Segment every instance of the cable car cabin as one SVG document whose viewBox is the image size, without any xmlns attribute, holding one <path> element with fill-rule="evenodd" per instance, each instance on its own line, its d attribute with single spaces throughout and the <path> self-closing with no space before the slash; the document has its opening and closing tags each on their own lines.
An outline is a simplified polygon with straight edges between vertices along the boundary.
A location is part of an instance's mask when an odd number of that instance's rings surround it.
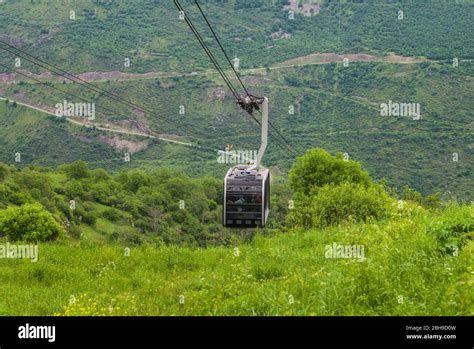
<svg viewBox="0 0 474 349">
<path fill-rule="evenodd" d="M 261 142 L 255 163 L 251 165 L 239 165 L 232 168 L 228 171 L 224 181 L 224 200 L 223 225 L 229 227 L 241 227 L 245 228 L 264 227 L 267 221 L 270 205 L 269 193 L 270 179 L 269 170 L 260 166 L 267 146 L 269 118 L 268 98 L 255 96 L 249 93 L 246 88 L 206 17 L 197 0 L 195 2 L 202 16 L 208 25 L 234 73 L 245 91 L 245 96 L 241 95 L 230 82 L 229 78 L 226 74 L 184 10 L 178 0 L 174 0 L 174 3 L 184 18 L 187 24 L 195 36 L 236 99 L 237 104 L 250 115 L 261 127 Z M 256 111 L 263 115 L 260 123 L 252 114 Z"/>
<path fill-rule="evenodd" d="M 261 167 L 257 169 L 253 166 L 240 165 L 229 169 L 224 181 L 224 212 L 223 223 L 225 227 L 246 228 L 264 227 L 267 221 L 270 208 L 270 175 L 269 170 Z"/>
</svg>

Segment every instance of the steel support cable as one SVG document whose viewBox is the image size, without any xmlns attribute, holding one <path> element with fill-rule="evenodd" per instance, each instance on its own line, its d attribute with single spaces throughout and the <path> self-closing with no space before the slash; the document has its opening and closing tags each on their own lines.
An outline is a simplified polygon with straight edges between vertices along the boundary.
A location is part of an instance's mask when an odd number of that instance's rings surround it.
<svg viewBox="0 0 474 349">
<path fill-rule="evenodd" d="M 102 93 L 112 97 L 112 99 L 121 101 L 125 102 L 129 106 L 139 110 L 143 112 L 145 111 L 142 107 L 130 101 L 129 101 L 118 95 L 98 87 L 91 83 L 73 74 L 68 72 L 63 69 L 30 54 L 26 51 L 18 48 L 14 46 L 0 40 L 0 43 L 4 44 L 26 56 L 21 57 L 32 63 L 41 67 L 49 71 L 58 76 L 63 77 L 67 79 L 80 85 L 87 85 L 95 91 L 93 92 Z M 20 55 L 16 52 L 13 52 L 5 48 L 0 47 L 2 49 L 11 53 L 15 55 Z M 36 63 L 38 62 L 42 64 Z M 59 71 L 60 73 L 56 72 Z"/>
<path fill-rule="evenodd" d="M 51 85 L 45 82 L 35 78 L 33 76 L 23 73 L 19 71 L 16 71 L 16 74 L 18 74 L 34 81 L 39 84 L 47 86 L 52 89 L 60 92 L 63 94 L 85 102 L 89 102 L 88 100 L 75 94 L 59 88 Z M 49 71 L 57 75 L 62 76 L 41 64 L 38 63 L 15 52 L 10 51 L 0 47 L 0 48 L 5 50 L 29 61 L 34 64 L 44 68 Z M 216 149 L 208 147 L 195 144 L 188 144 L 190 146 L 204 150 L 221 151 Z M 99 106 L 104 110 L 111 112 L 112 114 L 119 115 L 127 117 L 128 115 L 121 113 L 109 108 L 103 106 Z M 7 65 L 0 64 L 0 66 L 8 70 L 11 67 L 5 66 Z M 88 87 L 73 80 L 70 80 L 76 83 L 89 89 Z M 207 137 L 209 135 L 200 134 Z M 94 92 L 98 91 L 92 90 Z M 178 124 L 174 126 L 179 126 Z"/>
<path fill-rule="evenodd" d="M 18 52 L 12 52 L 13 51 L 0 47 L 0 48 L 12 54 L 17 55 L 36 65 L 37 65 L 57 75 L 65 78 L 96 93 L 101 93 L 112 99 L 127 104 L 130 108 L 130 106 L 143 112 L 147 111 L 174 126 L 180 127 L 180 125 L 174 123 L 166 118 L 158 116 L 148 110 L 143 108 L 137 104 L 124 99 L 118 95 L 107 91 L 96 86 L 72 74 L 45 61 L 33 56 L 26 52 L 0 40 L 0 42 L 12 48 Z M 51 88 L 69 96 L 85 101 L 88 101 L 76 95 L 53 86 L 48 86 Z M 41 84 L 45 84 L 45 83 L 28 75 L 19 72 L 16 73 L 33 80 Z M 121 115 L 125 115 L 112 110 L 112 109 L 101 106 L 102 109 L 107 110 L 114 114 Z M 203 149 L 215 150 L 215 149 L 194 145 L 193 146 Z M 252 114 L 248 113 L 260 126 L 261 124 Z M 274 126 L 270 122 L 270 124 L 280 135 L 283 139 L 287 142 Z M 33 58 L 32 59 L 19 55 L 18 51 L 29 57 Z M 197 133 L 188 129 L 186 130 L 192 134 L 197 134 Z M 56 70 L 61 72 L 61 74 L 47 67 L 52 67 Z M 280 143 L 276 143 L 284 150 L 286 150 Z M 42 63 L 42 65 L 32 60 L 33 59 Z M 0 65 L 7 69 L 10 67 L 2 65 Z M 203 136 L 208 136 L 203 134 L 199 134 Z"/>
<path fill-rule="evenodd" d="M 199 32 L 195 27 L 192 21 L 186 13 L 181 5 L 178 0 L 174 0 L 174 2 L 179 11 L 181 11 L 184 16 L 186 22 L 193 33 L 198 40 L 204 50 L 225 82 L 228 87 L 231 91 L 236 99 L 239 100 L 241 99 L 239 94 L 238 94 L 227 76 L 215 57 L 214 56 L 205 42 Z M 256 117 L 249 113 L 248 114 L 260 127 L 261 125 L 260 121 Z"/>
<path fill-rule="evenodd" d="M 16 74 L 18 74 L 34 81 L 38 83 L 39 84 L 44 85 L 52 89 L 74 98 L 85 102 L 89 102 L 90 101 L 73 93 L 64 90 L 53 86 L 48 84 L 48 83 L 35 78 L 33 76 L 17 71 Z M 106 107 L 100 106 L 101 109 L 106 110 L 114 114 L 115 115 L 120 115 L 124 116 L 124 114 L 121 114 L 117 112 L 116 111 Z M 0 67 L 2 67 L 6 69 L 7 69 L 11 68 L 7 66 L 0 63 Z"/>
<path fill-rule="evenodd" d="M 222 77 L 221 71 L 222 69 L 211 52 L 207 46 L 203 41 L 202 37 L 198 31 L 196 30 L 194 25 L 185 12 L 178 0 L 174 0 L 176 7 L 177 5 L 178 10 L 182 12 L 187 23 L 200 43 L 205 50 L 211 60 L 214 64 Z M 200 7 L 198 3 L 197 4 L 200 11 L 213 34 L 221 49 L 228 61 L 242 86 L 248 95 L 249 95 L 248 91 L 233 66 L 228 56 L 220 42 L 215 32 L 212 28 L 204 13 Z M 252 114 L 250 112 L 246 111 L 251 118 L 261 127 L 261 122 Z M 277 137 L 277 144 L 282 150 L 287 151 L 287 148 L 281 144 Z M 287 144 L 288 142 L 275 127 L 271 123 L 271 125 Z M 294 151 L 293 147 L 290 145 L 288 148 Z M 235 96 L 238 100 L 240 97 Z M 297 155 L 296 151 L 294 155 Z"/>
<path fill-rule="evenodd" d="M 208 55 L 210 59 L 211 59 L 224 80 L 231 80 L 227 76 L 222 68 L 202 38 L 202 37 L 195 27 L 191 20 L 184 10 L 184 9 L 181 5 L 178 0 L 174 0 L 174 2 L 177 7 L 184 15 L 184 17 L 189 27 L 190 27 L 194 34 L 198 39 Z M 248 96 L 247 90 L 243 84 L 240 78 L 235 70 L 226 53 L 222 46 L 218 40 L 216 35 L 212 28 L 210 28 L 218 42 L 219 45 L 223 51 L 224 54 L 228 60 L 237 77 L 242 85 Z M 261 127 L 261 123 L 249 112 L 247 112 L 254 121 Z M 241 99 L 240 95 L 237 92 L 233 93 L 237 100 L 240 101 Z M 206 21 L 210 27 L 210 25 L 206 17 Z M 227 86 L 232 90 L 229 85 Z M 203 13 L 201 9 L 199 10 Z M 234 88 L 235 91 L 237 90 Z"/>
<path fill-rule="evenodd" d="M 25 57 L 21 57 L 54 73 L 82 86 L 86 85 L 91 87 L 94 92 L 106 94 L 110 98 L 128 105 L 143 112 L 150 111 L 142 107 L 115 94 L 100 88 L 62 69 L 31 55 L 26 52 L 0 40 L 0 42 L 18 51 L 61 72 L 60 74 L 43 65 L 37 63 Z M 175 3 L 180 10 L 185 14 L 185 20 L 202 46 L 231 91 L 238 100 L 240 97 L 232 84 L 222 68 L 213 55 L 192 22 L 185 13 L 182 7 L 177 0 L 175 0 Z M 201 8 L 196 0 L 199 9 L 206 21 L 220 47 L 227 59 L 239 81 L 248 95 L 248 92 L 240 77 L 234 68 L 230 60 Z M 84 99 L 63 90 L 50 86 L 52 88 L 75 98 Z M 179 126 L 166 118 L 157 116 L 159 119 L 163 119 L 174 126 Z M 34 80 L 40 83 L 44 83 L 39 80 L 33 78 L 25 74 L 18 73 L 26 77 Z M 102 107 L 104 110 L 108 110 L 115 114 L 120 114 L 109 108 Z M 261 124 L 252 114 L 248 113 L 260 126 Z M 284 137 L 276 129 L 273 125 L 271 126 L 279 133 L 282 138 L 286 141 Z M 18 55 L 18 53 L 5 49 L 3 49 L 11 53 Z M 79 83 L 80 80 L 83 84 Z"/>
<path fill-rule="evenodd" d="M 175 4 L 179 10 L 183 13 L 185 19 L 188 25 L 215 66 L 218 71 L 225 81 L 230 79 L 226 75 L 222 68 L 202 38 L 202 37 L 195 27 L 191 20 L 182 7 L 178 0 L 174 0 Z M 231 67 L 235 74 L 245 91 L 247 95 L 249 95 L 248 91 L 242 81 L 239 75 L 233 66 L 228 56 L 220 42 L 215 32 L 212 28 L 204 13 L 199 5 L 196 0 L 196 5 L 197 5 L 201 13 L 207 24 L 214 36 Z M 256 118 L 251 113 L 247 112 L 254 121 L 261 127 L 260 121 Z M 239 94 L 232 91 L 233 86 L 232 84 L 232 88 L 228 85 L 237 100 L 241 99 Z"/>
<path fill-rule="evenodd" d="M 49 85 L 46 83 L 27 74 L 20 72 L 16 72 L 16 73 L 34 81 L 38 83 L 39 84 L 44 85 L 52 89 L 60 92 L 64 94 L 78 99 L 87 102 L 87 100 L 74 94 L 56 87 Z M 187 146 L 203 150 L 210 150 L 214 152 L 222 152 L 222 150 L 217 149 L 196 144 L 188 143 L 182 145 Z M 105 107 L 101 107 L 102 109 L 110 111 L 117 115 L 120 115 L 125 116 L 124 114 L 120 114 L 116 112 L 115 111 Z M 10 68 L 9 67 L 0 63 L 0 67 L 2 67 L 6 69 Z M 160 139 L 159 138 L 152 135 L 149 136 L 154 137 L 158 139 Z"/>
<path fill-rule="evenodd" d="M 0 40 L 0 42 L 14 49 L 18 52 L 14 52 L 5 48 L 1 47 L 0 48 L 14 55 L 16 55 L 32 63 L 41 67 L 58 76 L 63 77 L 72 82 L 89 89 L 97 93 L 105 94 L 109 98 L 115 101 L 121 102 L 121 103 L 140 111 L 144 113 L 148 113 L 153 116 L 155 116 L 159 119 L 166 121 L 170 125 L 184 128 L 189 133 L 202 136 L 207 136 L 206 134 L 192 130 L 188 127 L 183 125 L 179 125 L 165 117 L 157 115 L 152 111 L 137 104 L 129 101 L 113 93 L 111 93 L 84 80 L 51 64 L 33 56 L 28 53 Z M 17 53 L 20 52 L 26 56 Z"/>
<path fill-rule="evenodd" d="M 45 69 L 54 74 L 58 76 L 63 77 L 72 82 L 85 87 L 97 93 L 105 94 L 108 97 L 116 101 L 124 103 L 128 106 L 133 108 L 142 112 L 148 112 L 152 114 L 174 126 L 180 126 L 164 117 L 156 115 L 151 111 L 144 108 L 135 103 L 131 102 L 116 94 L 109 92 L 86 81 L 72 74 L 45 61 L 31 55 L 27 52 L 23 50 L 17 48 L 11 45 L 0 40 L 0 42 L 14 49 L 18 52 L 13 52 L 5 48 L 0 47 L 0 49 L 7 51 L 12 54 L 17 55 L 26 60 Z M 28 57 L 20 55 L 19 52 Z M 35 62 L 35 60 L 39 62 Z M 60 73 L 56 72 L 59 71 Z"/>
<path fill-rule="evenodd" d="M 207 18 L 207 17 L 199 4 L 197 0 L 195 0 L 195 4 L 196 4 L 201 14 L 208 26 L 214 37 L 220 48 L 227 60 L 234 73 L 245 91 L 246 95 L 250 95 L 247 89 L 243 83 L 240 76 L 236 70 L 225 50 L 222 45 L 220 41 Z"/>
<path fill-rule="evenodd" d="M 184 10 L 184 9 L 181 5 L 178 0 L 174 0 L 174 2 L 179 11 L 182 13 L 187 24 L 202 47 L 221 76 L 226 84 L 233 94 L 236 99 L 240 101 L 240 96 L 227 75 L 225 73 L 223 69 L 205 42 L 202 36 L 194 25 L 192 21 Z"/>
<path fill-rule="evenodd" d="M 198 0 L 194 0 L 195 3 L 206 23 L 213 35 L 221 50 L 228 62 L 238 80 L 245 91 L 247 95 L 250 95 L 238 72 L 236 70 L 225 50 L 219 39 L 217 35 L 204 12 L 199 4 Z M 276 128 L 269 120 L 269 124 L 281 138 L 290 148 L 290 149 L 294 150 L 294 148 L 289 142 Z"/>
<path fill-rule="evenodd" d="M 174 2 L 179 11 L 181 11 L 183 14 L 186 22 L 198 40 L 208 56 L 211 60 L 221 76 L 224 80 L 236 99 L 241 101 L 240 95 L 236 91 L 229 79 L 220 65 L 206 44 L 190 19 L 179 2 L 178 0 L 174 0 Z M 260 121 L 256 118 L 250 113 L 247 114 L 254 120 L 260 127 L 261 125 Z"/>
<path fill-rule="evenodd" d="M 44 85 L 52 89 L 60 92 L 64 94 L 78 99 L 87 102 L 89 101 L 79 96 L 72 93 L 51 85 L 45 82 L 35 78 L 27 74 L 17 71 L 16 73 L 34 81 L 41 85 Z M 188 143 L 190 144 L 183 144 L 191 147 L 203 150 L 210 150 L 214 152 L 222 152 L 222 150 L 217 149 L 196 144 Z M 115 115 L 119 115 L 126 116 L 125 114 L 121 114 L 116 112 L 116 111 L 109 108 L 103 107 L 101 106 L 102 109 L 107 110 L 111 112 Z M 0 67 L 7 69 L 11 68 L 0 63 Z M 159 139 L 160 138 L 150 135 L 151 136 Z"/>
</svg>

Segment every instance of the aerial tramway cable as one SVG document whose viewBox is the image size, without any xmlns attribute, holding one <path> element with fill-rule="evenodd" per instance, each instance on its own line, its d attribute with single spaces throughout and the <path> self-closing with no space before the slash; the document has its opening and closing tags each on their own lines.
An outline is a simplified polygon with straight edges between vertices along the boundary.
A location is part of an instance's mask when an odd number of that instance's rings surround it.
<svg viewBox="0 0 474 349">
<path fill-rule="evenodd" d="M 191 134 L 196 133 L 195 129 L 191 132 L 185 125 L 178 125 L 167 118 L 157 115 L 152 111 L 128 100 L 127 100 L 116 94 L 103 89 L 92 84 L 85 80 L 51 64 L 31 55 L 25 51 L 0 40 L 1 43 L 15 50 L 17 52 L 1 47 L 0 48 L 12 54 L 16 55 L 57 75 L 95 92 L 106 96 L 111 99 L 143 112 L 147 112 L 165 121 L 171 125 L 185 128 Z M 257 124 L 261 125 L 260 121 L 252 114 L 253 109 L 249 110 L 243 106 L 242 98 L 221 66 L 188 16 L 181 5 L 178 0 L 174 0 L 175 4 L 184 16 L 186 22 L 221 76 L 229 89 L 237 100 Z M 205 14 L 198 2 L 195 0 L 196 4 L 228 62 L 247 95 L 246 99 L 250 97 L 257 99 L 259 98 L 249 94 L 243 82 L 222 45 Z M 277 145 L 285 150 L 285 147 L 281 146 L 280 139 L 286 143 L 288 149 L 294 152 L 294 148 L 291 144 L 270 121 L 270 125 L 278 135 L 281 138 L 277 140 Z M 64 93 L 70 94 L 64 91 L 50 86 L 53 88 Z M 118 114 L 114 111 L 103 107 L 104 110 L 108 110 Z M 259 108 L 254 109 L 260 112 Z M 31 76 L 25 76 L 33 79 Z M 27 57 L 21 55 L 26 55 Z"/>
<path fill-rule="evenodd" d="M 109 92 L 86 81 L 62 69 L 31 55 L 30 54 L 7 43 L 0 40 L 0 43 L 8 46 L 14 49 L 14 51 L 8 49 L 0 46 L 1 49 L 26 60 L 45 69 L 54 74 L 86 88 L 96 93 L 100 93 L 113 100 L 119 102 L 144 113 L 146 112 L 166 122 L 171 125 L 184 128 L 188 132 L 202 137 L 207 136 L 203 133 L 197 132 L 183 125 L 179 125 L 176 123 L 163 116 L 158 115 L 150 109 L 141 106 L 135 103 L 125 99 L 116 94 Z"/>
<path fill-rule="evenodd" d="M 202 37 L 187 14 L 184 9 L 181 5 L 178 0 L 173 0 L 176 6 L 183 16 L 188 26 L 191 30 L 206 53 L 217 70 L 236 99 L 240 100 L 240 96 L 230 80 L 227 76 L 217 60 L 214 56 Z"/>
<path fill-rule="evenodd" d="M 236 77 L 242 86 L 246 94 L 246 97 L 242 99 L 239 94 L 231 83 L 229 78 L 207 45 L 187 13 L 179 2 L 179 0 L 173 0 L 176 6 L 182 15 L 187 24 L 201 45 L 228 87 L 230 89 L 237 101 L 241 106 L 257 124 L 261 126 L 260 122 L 252 113 L 254 109 L 260 112 L 259 108 L 252 105 L 253 106 L 247 109 L 245 99 L 248 98 L 252 102 L 256 101 L 260 102 L 264 99 L 251 95 L 248 91 L 239 74 L 235 68 L 208 19 L 197 0 L 195 2 L 201 14 L 219 46 Z M 284 150 L 288 150 L 294 154 L 292 155 L 298 155 L 293 146 L 271 122 L 269 122 L 270 127 L 275 131 L 280 138 L 276 138 L 278 146 Z M 280 140 L 283 140 L 286 146 L 282 145 Z"/>
<path fill-rule="evenodd" d="M 234 73 L 238 79 L 244 90 L 247 95 L 250 95 L 241 78 L 231 61 L 220 41 L 207 18 L 207 17 L 199 4 L 197 0 L 195 0 L 195 4 L 196 4 L 201 14 L 208 26 L 214 37 L 220 48 L 227 60 Z"/>
</svg>

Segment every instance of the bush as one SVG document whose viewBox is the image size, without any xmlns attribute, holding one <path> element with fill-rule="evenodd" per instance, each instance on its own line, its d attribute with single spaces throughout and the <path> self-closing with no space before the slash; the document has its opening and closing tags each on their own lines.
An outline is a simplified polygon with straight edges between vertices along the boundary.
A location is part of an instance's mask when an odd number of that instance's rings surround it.
<svg viewBox="0 0 474 349">
<path fill-rule="evenodd" d="M 385 190 L 383 185 L 374 183 L 366 171 L 362 170 L 360 164 L 351 160 L 345 160 L 340 152 L 336 156 L 332 156 L 322 148 L 308 150 L 305 155 L 297 159 L 289 174 L 289 186 L 296 192 L 294 196 L 295 207 L 291 210 L 287 221 L 292 225 L 307 227 L 323 227 L 341 223 L 346 220 L 359 221 L 366 221 L 371 218 L 378 219 L 384 217 L 388 214 L 393 201 Z"/>
<path fill-rule="evenodd" d="M 11 207 L 1 212 L 0 213 L 0 234 L 6 236 L 13 241 L 24 240 L 30 242 L 46 241 L 55 240 L 60 234 L 64 232 L 63 228 L 56 222 L 52 215 L 39 204 L 35 203 L 36 204 L 26 204 L 20 207 Z"/>
<path fill-rule="evenodd" d="M 317 189 L 327 184 L 339 184 L 343 182 L 358 183 L 366 186 L 370 185 L 372 181 L 367 172 L 362 170 L 359 163 L 351 160 L 344 160 L 343 156 L 340 152 L 336 156 L 332 156 L 323 149 L 318 148 L 309 150 L 301 157 L 297 158 L 289 174 L 289 186 L 297 192 L 303 193 L 307 195 Z"/>
<path fill-rule="evenodd" d="M 80 179 L 89 177 L 90 173 L 88 169 L 87 165 L 84 161 L 80 160 L 78 160 L 70 164 L 64 165 L 61 166 L 61 168 L 66 174 L 69 179 Z"/>
<path fill-rule="evenodd" d="M 94 197 L 96 201 L 106 205 L 109 203 L 109 200 L 112 196 L 112 192 L 108 184 L 104 182 L 101 182 L 97 183 L 93 183 L 90 188 L 90 192 L 89 193 Z"/>
<path fill-rule="evenodd" d="M 459 206 L 455 203 L 451 203 L 444 211 L 442 215 L 439 215 L 435 218 L 430 220 L 428 227 L 428 232 L 434 235 L 440 245 L 440 248 L 443 252 L 451 254 L 457 254 L 474 235 L 474 205 L 468 206 L 465 205 Z"/>
<path fill-rule="evenodd" d="M 288 220 L 290 224 L 295 225 L 303 226 L 307 228 L 314 227 L 324 227 L 339 224 L 345 221 L 366 221 L 370 219 L 380 219 L 386 217 L 390 213 L 392 200 L 386 192 L 379 186 L 374 185 L 367 188 L 362 184 L 347 183 L 326 185 L 315 194 L 311 196 L 295 196 L 296 207 L 290 212 Z"/>
<path fill-rule="evenodd" d="M 71 223 L 70 223 L 67 229 L 68 235 L 76 239 L 80 239 L 81 235 L 81 231 L 79 225 L 78 225 L 73 222 Z"/>
<path fill-rule="evenodd" d="M 122 172 L 118 177 L 118 181 L 123 184 L 124 188 L 129 191 L 135 193 L 142 187 L 149 186 L 151 182 L 151 178 L 148 174 L 143 171 L 139 170 L 134 170 L 127 172 Z"/>
<path fill-rule="evenodd" d="M 90 226 L 93 226 L 96 222 L 98 217 L 96 212 L 93 207 L 89 206 L 91 205 L 86 205 L 87 203 L 88 202 L 84 203 L 82 207 L 80 206 L 76 207 L 75 211 L 75 215 L 77 222 L 86 224 Z"/>
<path fill-rule="evenodd" d="M 120 211 L 116 209 L 112 208 L 108 208 L 102 212 L 102 217 L 112 222 L 117 222 L 121 217 Z"/>
</svg>

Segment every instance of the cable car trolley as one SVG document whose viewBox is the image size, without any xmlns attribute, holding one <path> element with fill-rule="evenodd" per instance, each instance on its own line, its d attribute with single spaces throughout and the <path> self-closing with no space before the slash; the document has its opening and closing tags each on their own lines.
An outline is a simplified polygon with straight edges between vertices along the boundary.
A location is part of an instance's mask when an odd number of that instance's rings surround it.
<svg viewBox="0 0 474 349">
<path fill-rule="evenodd" d="M 230 59 L 197 0 L 194 2 L 226 59 L 235 76 L 245 92 L 243 95 L 238 91 L 199 31 L 178 0 L 173 0 L 180 14 L 180 19 L 184 20 L 206 53 L 227 86 L 234 96 L 237 103 L 255 121 L 261 126 L 261 144 L 255 162 L 247 164 L 240 164 L 229 169 L 224 179 L 223 225 L 227 227 L 247 228 L 264 227 L 267 223 L 270 207 L 270 172 L 260 164 L 266 149 L 268 137 L 268 126 L 270 125 L 289 146 L 288 150 L 293 150 L 291 145 L 269 121 L 268 110 L 268 97 L 257 97 L 249 93 L 240 76 Z M 261 122 L 252 114 L 257 110 L 262 116 Z"/>
<path fill-rule="evenodd" d="M 261 160 L 266 149 L 267 144 L 268 126 L 268 98 L 262 98 L 253 107 L 258 109 L 262 106 L 262 126 L 261 143 L 255 164 L 242 165 L 238 165 L 229 169 L 224 180 L 224 210 L 223 225 L 229 227 L 240 227 L 244 228 L 261 227 L 265 226 L 268 218 L 270 207 L 270 174 L 269 170 L 261 166 Z"/>
</svg>

